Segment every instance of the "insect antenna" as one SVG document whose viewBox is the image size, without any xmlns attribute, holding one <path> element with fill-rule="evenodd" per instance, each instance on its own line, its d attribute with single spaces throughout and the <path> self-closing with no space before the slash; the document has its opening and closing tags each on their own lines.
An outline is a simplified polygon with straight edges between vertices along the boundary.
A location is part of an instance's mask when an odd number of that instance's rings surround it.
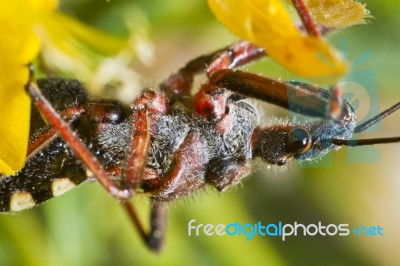
<svg viewBox="0 0 400 266">
<path fill-rule="evenodd" d="M 379 138 L 367 139 L 356 139 L 352 140 L 336 139 L 326 140 L 336 145 L 341 146 L 348 146 L 350 147 L 361 146 L 379 144 L 393 143 L 400 142 L 400 136 L 398 137 Z M 364 131 L 389 115 L 400 109 L 400 102 L 399 102 L 381 113 L 361 124 L 355 127 L 354 133 L 359 133 Z"/>
<path fill-rule="evenodd" d="M 332 139 L 331 142 L 336 145 L 341 146 L 350 146 L 348 147 L 363 146 L 367 145 L 382 144 L 393 143 L 400 142 L 400 136 L 398 137 L 381 138 L 365 139 L 343 140 L 344 139 Z"/>
<path fill-rule="evenodd" d="M 386 117 L 387 116 L 393 113 L 399 109 L 400 109 L 400 102 L 399 102 L 381 113 L 372 118 L 365 122 L 355 127 L 354 133 L 359 133 L 364 131 Z"/>
</svg>

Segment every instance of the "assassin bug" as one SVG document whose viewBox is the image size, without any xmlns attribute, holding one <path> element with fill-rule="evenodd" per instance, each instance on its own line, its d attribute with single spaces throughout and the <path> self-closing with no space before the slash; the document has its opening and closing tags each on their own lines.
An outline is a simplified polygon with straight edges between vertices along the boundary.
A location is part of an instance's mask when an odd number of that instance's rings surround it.
<svg viewBox="0 0 400 266">
<path fill-rule="evenodd" d="M 145 90 L 129 108 L 117 102 L 88 100 L 81 83 L 72 80 L 54 79 L 37 80 L 39 88 L 32 82 L 27 85 L 27 89 L 41 112 L 54 127 L 46 126 L 36 109 L 32 114 L 32 131 L 27 163 L 24 169 L 14 177 L 4 176 L 0 178 L 0 212 L 20 211 L 62 194 L 77 185 L 95 178 L 115 197 L 120 200 L 145 241 L 151 248 L 157 250 L 161 247 L 164 229 L 165 206 L 168 202 L 193 193 L 209 184 L 222 191 L 240 182 L 250 171 L 252 158 L 261 157 L 265 162 L 279 166 L 287 164 L 291 159 L 304 160 L 314 160 L 343 145 L 352 146 L 399 142 L 400 137 L 357 140 L 350 140 L 353 134 L 362 132 L 399 108 L 400 102 L 357 127 L 355 113 L 349 103 L 337 96 L 337 90 L 328 91 L 311 85 L 291 82 L 286 83 L 246 72 L 230 70 L 227 66 L 215 71 L 211 70 L 229 62 L 231 68 L 264 55 L 264 51 L 245 40 L 215 53 L 195 59 L 163 83 L 160 91 Z M 301 114 L 319 118 L 312 122 L 295 124 L 287 122 L 262 128 L 258 123 L 258 111 L 244 96 L 263 100 Z M 144 231 L 128 198 L 135 192 L 144 192 L 152 196 L 151 229 L 149 235 Z M 189 93 L 193 77 L 198 72 L 203 70 L 207 64 L 210 77 L 193 98 Z"/>
<path fill-rule="evenodd" d="M 31 136 L 26 167 L 14 177 L 2 176 L 0 180 L 0 212 L 21 211 L 64 193 L 80 183 L 96 179 L 111 195 L 120 200 L 143 239 L 151 249 L 157 250 L 161 249 L 165 227 L 166 203 L 194 193 L 208 184 L 222 191 L 240 182 L 251 170 L 251 160 L 255 157 L 260 157 L 267 163 L 280 166 L 286 164 L 291 160 L 314 160 L 343 145 L 352 146 L 399 142 L 400 137 L 359 140 L 349 140 L 354 133 L 360 133 L 400 108 L 400 102 L 375 117 L 356 127 L 356 118 L 353 108 L 344 100 L 338 88 L 328 91 L 312 85 L 293 82 L 284 82 L 232 69 L 265 56 L 264 50 L 246 41 L 241 41 L 229 47 L 193 60 L 160 85 L 160 90 L 145 90 L 129 107 L 114 101 L 89 100 L 81 84 L 75 81 L 60 79 L 38 80 L 38 86 L 31 80 L 25 88 L 38 109 L 32 113 Z M 300 123 L 287 122 L 263 127 L 259 124 L 258 110 L 245 97 L 262 100 L 304 115 L 317 118 L 314 122 Z M 153 201 L 151 215 L 151 229 L 149 233 L 145 232 L 129 199 L 136 192 L 148 193 Z M 193 97 L 190 93 L 194 76 L 205 71 L 209 79 Z M 40 116 L 44 116 L 51 126 L 44 123 Z"/>
</svg>

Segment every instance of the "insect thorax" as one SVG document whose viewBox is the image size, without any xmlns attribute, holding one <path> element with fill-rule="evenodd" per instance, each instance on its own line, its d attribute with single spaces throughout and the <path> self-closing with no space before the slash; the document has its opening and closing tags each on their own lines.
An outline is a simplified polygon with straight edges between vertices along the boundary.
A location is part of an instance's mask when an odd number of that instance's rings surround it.
<svg viewBox="0 0 400 266">
<path fill-rule="evenodd" d="M 227 114 L 232 122 L 224 134 L 219 133 L 217 129 L 217 121 L 210 121 L 191 112 L 178 103 L 172 107 L 169 114 L 156 116 L 154 120 L 150 122 L 150 146 L 148 151 L 146 167 L 157 173 L 158 178 L 162 179 L 167 176 L 174 166 L 174 155 L 191 132 L 195 132 L 199 137 L 201 150 L 196 152 L 205 168 L 201 172 L 194 174 L 199 184 L 211 183 L 221 190 L 240 181 L 249 172 L 252 155 L 251 144 L 251 133 L 258 123 L 257 110 L 250 104 L 245 101 L 238 101 L 229 103 L 229 110 Z M 124 121 L 120 124 L 103 127 L 98 136 L 96 141 L 99 151 L 107 151 L 102 153 L 102 158 L 106 165 L 113 166 L 117 165 L 123 166 L 125 154 L 129 144 L 128 142 L 129 130 L 128 121 Z"/>
</svg>

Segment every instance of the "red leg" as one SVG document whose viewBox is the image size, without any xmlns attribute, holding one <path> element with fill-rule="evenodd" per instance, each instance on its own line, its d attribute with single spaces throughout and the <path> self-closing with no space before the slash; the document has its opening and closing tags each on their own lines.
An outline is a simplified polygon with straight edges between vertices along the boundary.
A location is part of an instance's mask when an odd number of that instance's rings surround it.
<svg viewBox="0 0 400 266">
<path fill-rule="evenodd" d="M 321 34 L 308 9 L 306 5 L 303 0 L 292 0 L 293 4 L 296 9 L 299 16 L 303 23 L 304 27 L 309 35 L 319 37 Z"/>
<path fill-rule="evenodd" d="M 182 68 L 176 73 L 170 76 L 167 80 L 160 84 L 160 88 L 167 92 L 172 98 L 182 98 L 189 96 L 194 77 L 195 75 L 205 71 L 210 78 L 217 70 L 228 69 L 232 69 L 236 67 L 244 65 L 253 61 L 257 60 L 266 55 L 264 49 L 248 41 L 244 41 L 242 40 L 232 45 L 217 51 L 208 55 L 201 56 L 191 61 Z M 319 36 L 332 30 L 316 24 L 313 19 L 306 5 L 303 0 L 292 0 L 294 6 L 302 21 L 302 25 L 299 26 L 300 30 L 307 32 L 310 36 Z"/>
<path fill-rule="evenodd" d="M 172 90 L 177 86 L 184 89 L 182 91 L 174 90 L 174 93 L 184 95 L 189 94 L 194 75 L 205 70 L 210 78 L 216 71 L 223 69 L 231 69 L 251 62 L 265 56 L 264 49 L 257 46 L 247 41 L 240 41 L 232 45 L 209 55 L 200 57 L 190 62 L 177 73 L 171 76 L 166 82 L 163 87 Z M 195 109 L 198 114 L 209 119 L 215 119 L 220 120 L 217 126 L 221 134 L 228 129 L 230 124 L 230 117 L 225 115 L 227 110 L 226 107 L 226 102 L 231 93 L 223 88 L 219 88 L 211 84 L 204 84 L 195 97 Z"/>
<path fill-rule="evenodd" d="M 29 143 L 27 154 L 27 160 L 33 156 L 45 146 L 57 137 L 57 133 L 58 133 L 55 128 L 51 127 L 50 127 L 40 133 L 38 136 L 34 136 L 34 137 Z M 65 110 L 61 113 L 61 117 L 66 121 L 69 126 L 71 124 L 75 121 L 85 112 L 84 108 L 80 106 L 72 106 Z"/>
<path fill-rule="evenodd" d="M 206 71 L 209 77 L 217 71 L 223 69 L 232 69 L 241 66 L 259 59 L 266 55 L 264 49 L 248 41 L 239 41 L 232 45 L 227 49 L 224 49 L 216 54 L 213 58 L 211 62 L 208 63 L 208 66 Z"/>
<path fill-rule="evenodd" d="M 147 118 L 146 110 L 142 109 L 136 110 L 134 109 L 132 113 L 131 123 L 132 129 L 130 144 L 131 145 L 128 156 L 128 159 L 125 166 L 125 170 L 126 170 L 124 179 L 128 183 L 130 187 L 134 189 L 140 184 L 142 177 L 143 172 L 147 157 L 147 153 L 149 144 L 149 136 Z"/>
<path fill-rule="evenodd" d="M 195 96 L 195 109 L 198 114 L 208 119 L 213 119 L 220 120 L 217 126 L 221 134 L 228 129 L 230 124 L 230 117 L 226 115 L 227 109 L 226 102 L 228 97 L 232 95 L 232 93 L 224 88 L 215 86 L 216 85 L 206 82 Z M 240 41 L 225 49 L 217 52 L 213 55 L 212 60 L 208 64 L 206 71 L 210 78 L 216 71 L 223 69 L 231 69 L 251 62 L 265 56 L 265 50 L 247 41 Z"/>
<path fill-rule="evenodd" d="M 157 252 L 161 250 L 164 240 L 166 221 L 166 210 L 165 203 L 158 201 L 153 201 L 150 218 L 150 232 L 146 233 L 143 226 L 138 217 L 135 209 L 133 205 L 129 202 L 124 202 L 123 205 L 124 208 L 140 235 L 145 244 L 152 250 Z"/>
<path fill-rule="evenodd" d="M 215 119 L 222 119 L 226 111 L 226 101 L 228 97 L 232 94 L 224 88 L 220 88 L 214 85 L 215 84 L 205 83 L 201 88 L 195 95 L 195 111 L 200 115 L 210 120 Z"/>
<path fill-rule="evenodd" d="M 234 68 L 251 62 L 265 56 L 264 49 L 257 46 L 247 41 L 238 41 L 237 43 L 217 51 L 208 55 L 201 56 L 193 60 L 188 63 L 176 73 L 172 75 L 164 82 L 159 86 L 168 94 L 174 97 L 184 97 L 189 95 L 194 76 L 202 72 L 206 72 L 210 75 L 217 70 L 227 68 Z"/>
<path fill-rule="evenodd" d="M 143 176 L 143 172 L 145 167 L 150 139 L 149 130 L 149 119 L 154 121 L 157 118 L 154 116 L 161 114 L 166 114 L 169 108 L 168 104 L 168 100 L 165 95 L 151 90 L 141 94 L 138 98 L 132 105 L 132 110 L 131 125 L 132 129 L 130 143 L 130 147 L 125 168 L 125 172 L 123 178 L 129 185 L 133 189 L 137 188 L 140 184 Z"/>
<path fill-rule="evenodd" d="M 59 133 L 86 165 L 109 193 L 118 198 L 124 199 L 130 196 L 130 190 L 120 190 L 112 181 L 111 177 L 121 173 L 121 168 L 104 170 L 95 157 L 90 152 L 87 148 L 76 136 L 69 127 L 70 123 L 78 118 L 83 113 L 83 109 L 76 107 L 72 107 L 63 112 L 62 116 L 69 122 L 65 122 L 56 112 L 33 83 L 29 83 L 26 87 L 29 94 L 39 109 L 45 117 L 53 126 L 30 144 L 30 150 L 29 154 L 33 154 L 37 149 L 47 143 L 46 137 L 53 138 Z M 139 220 L 135 210 L 130 202 L 124 200 L 123 205 L 125 210 L 147 245 L 153 250 L 157 251 L 161 249 L 163 241 L 163 237 L 165 229 L 165 218 L 166 212 L 164 204 L 160 202 L 154 202 L 151 213 L 151 232 L 147 234 Z M 166 103 L 160 105 L 165 99 L 151 91 L 138 98 L 134 106 L 134 111 L 138 111 L 138 116 L 145 120 L 133 128 L 132 147 L 136 147 L 136 144 L 148 140 L 146 110 L 142 108 L 144 103 L 150 112 L 161 111 L 166 111 Z M 144 166 L 145 156 L 147 149 L 147 145 L 139 145 L 140 149 L 131 149 L 129 159 L 133 161 L 132 168 L 128 168 L 126 172 L 129 181 L 136 186 L 141 179 L 136 175 L 141 174 L 141 170 Z M 153 97 L 145 99 L 149 95 Z M 135 122 L 135 114 L 132 121 Z"/>
<path fill-rule="evenodd" d="M 131 195 L 131 191 L 127 189 L 118 187 L 109 177 L 96 158 L 91 153 L 84 143 L 80 140 L 70 128 L 68 124 L 60 116 L 51 105 L 44 97 L 37 86 L 33 82 L 29 82 L 26 87 L 27 92 L 39 110 L 47 120 L 55 129 L 60 136 L 68 143 L 75 153 L 85 164 L 94 175 L 100 183 L 110 194 L 119 199 L 128 199 Z"/>
<path fill-rule="evenodd" d="M 151 192 L 155 200 L 164 201 L 168 201 L 182 197 L 191 193 L 197 190 L 205 184 L 204 176 L 206 168 L 204 164 L 205 159 L 203 154 L 204 148 L 204 141 L 198 132 L 194 131 L 188 134 L 188 135 L 175 153 L 172 164 L 173 166 L 167 175 L 162 177 L 156 177 L 156 182 L 153 180 L 149 180 L 150 184 L 153 188 Z"/>
<path fill-rule="evenodd" d="M 315 86 L 301 83 L 287 83 L 277 80 L 247 72 L 224 69 L 217 72 L 211 77 L 207 86 L 212 89 L 203 90 L 199 91 L 199 99 L 195 102 L 200 104 L 200 112 L 210 113 L 209 110 L 213 110 L 213 114 L 221 115 L 221 112 L 217 112 L 224 103 L 221 98 L 226 96 L 224 93 L 213 95 L 214 92 L 222 89 L 222 91 L 226 89 L 239 94 L 271 103 L 289 110 L 295 112 L 310 116 L 325 118 L 338 118 L 337 114 L 345 115 L 341 107 L 343 102 L 341 93 L 339 89 L 335 89 L 330 93 Z M 216 100 L 215 97 L 220 97 L 219 101 Z"/>
<path fill-rule="evenodd" d="M 125 201 L 121 203 L 124 209 L 132 223 L 134 227 L 138 232 L 143 241 L 151 250 L 156 251 L 160 251 L 163 245 L 165 232 L 167 211 L 166 208 L 166 203 L 154 200 L 153 200 L 150 217 L 150 231 L 146 232 L 143 225 L 138 216 L 135 208 L 131 201 Z M 122 172 L 122 168 L 120 166 L 116 167 L 110 168 L 105 169 L 108 176 L 117 178 L 121 176 Z"/>
</svg>

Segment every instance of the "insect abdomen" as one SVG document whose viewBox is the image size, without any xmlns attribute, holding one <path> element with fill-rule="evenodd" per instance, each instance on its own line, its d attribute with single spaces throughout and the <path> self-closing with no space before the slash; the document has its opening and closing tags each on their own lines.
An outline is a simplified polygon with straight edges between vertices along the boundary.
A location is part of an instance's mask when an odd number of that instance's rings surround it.
<svg viewBox="0 0 400 266">
<path fill-rule="evenodd" d="M 67 144 L 60 139 L 56 139 L 51 144 L 28 161 L 22 171 L 15 176 L 0 176 L 0 212 L 15 212 L 30 208 L 47 200 L 53 197 L 59 196 L 73 188 L 87 179 L 84 168 L 78 159 L 73 156 Z"/>
<path fill-rule="evenodd" d="M 15 176 L 0 176 L 0 212 L 15 212 L 30 208 L 47 200 L 53 197 L 61 195 L 87 179 L 83 166 L 72 154 L 70 148 L 61 139 L 57 138 L 46 147 L 35 155 L 28 161 L 23 169 Z M 61 111 L 71 104 L 83 104 L 88 100 L 82 84 L 75 80 L 57 79 L 42 79 L 37 81 L 42 92 L 57 110 Z M 32 105 L 31 120 L 31 137 L 39 134 L 46 125 L 36 108 Z"/>
</svg>

